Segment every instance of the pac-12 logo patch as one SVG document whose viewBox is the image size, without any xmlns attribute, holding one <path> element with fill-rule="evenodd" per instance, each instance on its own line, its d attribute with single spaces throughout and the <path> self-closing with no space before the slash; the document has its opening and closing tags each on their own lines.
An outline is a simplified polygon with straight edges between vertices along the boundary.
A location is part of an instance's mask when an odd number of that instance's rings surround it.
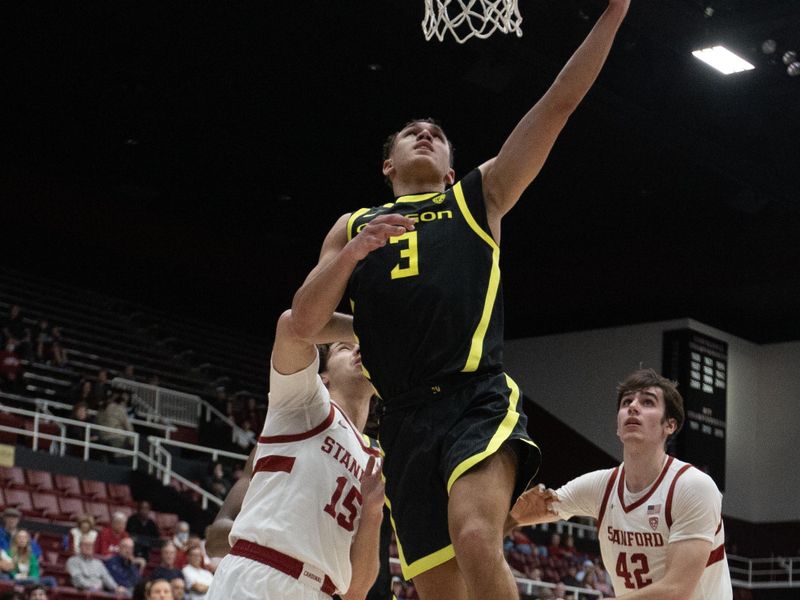
<svg viewBox="0 0 800 600">
<path fill-rule="evenodd" d="M 445 194 L 440 194 L 432 199 L 432 201 L 436 204 L 440 204 L 444 202 L 445 198 Z"/>
<path fill-rule="evenodd" d="M 657 516 L 652 516 L 650 517 L 649 518 L 649 523 L 652 529 L 655 531 L 657 530 L 659 522 L 659 517 Z"/>
</svg>

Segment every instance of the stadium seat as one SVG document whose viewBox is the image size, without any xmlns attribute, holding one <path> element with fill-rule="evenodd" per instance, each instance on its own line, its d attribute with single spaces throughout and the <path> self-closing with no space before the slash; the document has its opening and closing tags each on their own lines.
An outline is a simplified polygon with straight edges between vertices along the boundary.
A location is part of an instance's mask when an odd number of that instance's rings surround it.
<svg viewBox="0 0 800 600">
<path fill-rule="evenodd" d="M 0 467 L 0 480 L 2 480 L 2 484 L 5 488 L 26 489 L 30 489 L 25 478 L 25 474 L 23 469 L 19 467 Z"/>
<path fill-rule="evenodd" d="M 55 494 L 43 492 L 33 492 L 31 496 L 33 508 L 38 512 L 44 516 L 57 518 L 61 516 L 62 512 L 59 506 L 58 498 Z"/>
<path fill-rule="evenodd" d="M 108 498 L 117 504 L 127 504 L 134 507 L 136 504 L 132 497 L 129 486 L 126 484 L 109 483 L 107 486 L 108 490 Z"/>
<path fill-rule="evenodd" d="M 53 423 L 40 421 L 39 426 L 39 432 L 53 436 L 59 436 L 61 432 L 58 426 Z M 38 450 L 43 451 L 49 451 L 52 441 L 51 439 L 39 438 L 38 443 Z M 34 430 L 34 422 L 27 420 L 24 426 L 26 430 L 33 432 Z M 25 445 L 32 448 L 32 437 L 27 437 Z"/>
<path fill-rule="evenodd" d="M 58 499 L 58 504 L 62 515 L 67 516 L 72 519 L 75 519 L 86 512 L 83 501 L 79 498 L 75 498 L 64 496 L 60 496 Z"/>
<path fill-rule="evenodd" d="M 33 507 L 29 490 L 17 489 L 5 489 L 5 500 L 7 506 L 12 506 L 27 514 L 37 514 Z"/>
<path fill-rule="evenodd" d="M 87 513 L 93 516 L 97 525 L 106 525 L 110 523 L 110 511 L 107 503 L 99 501 L 85 501 L 84 504 Z"/>
<path fill-rule="evenodd" d="M 100 500 L 105 501 L 108 499 L 108 495 L 106 483 L 102 481 L 90 480 L 82 480 L 81 483 L 82 490 L 85 497 L 98 501 Z"/>
<path fill-rule="evenodd" d="M 75 498 L 82 498 L 83 496 L 80 486 L 79 480 L 76 476 L 57 474 L 54 477 L 55 488 L 66 495 Z"/>
<path fill-rule="evenodd" d="M 52 474 L 48 471 L 28 470 L 27 473 L 27 481 L 30 488 L 37 490 L 50 492 L 56 489 L 53 480 Z"/>
</svg>

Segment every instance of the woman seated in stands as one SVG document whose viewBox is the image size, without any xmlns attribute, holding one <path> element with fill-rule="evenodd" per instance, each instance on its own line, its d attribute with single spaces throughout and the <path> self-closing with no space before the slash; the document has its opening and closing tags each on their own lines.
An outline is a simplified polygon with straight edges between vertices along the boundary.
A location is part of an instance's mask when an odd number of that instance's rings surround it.
<svg viewBox="0 0 800 600">
<path fill-rule="evenodd" d="M 58 327 L 51 326 L 46 319 L 41 319 L 38 325 L 35 338 L 36 344 L 36 356 L 39 361 L 46 362 L 59 366 L 63 366 L 66 362 L 66 357 L 61 344 L 61 333 Z"/>
<path fill-rule="evenodd" d="M 8 551 L 4 550 L 0 551 L 0 568 L 3 572 L 4 578 L 11 578 L 18 584 L 23 585 L 31 583 L 41 583 L 50 586 L 54 586 L 56 582 L 52 577 L 40 577 L 39 562 L 31 547 L 31 540 L 29 532 L 23 529 L 18 529 L 12 538 L 10 546 Z"/>
<path fill-rule="evenodd" d="M 72 528 L 69 533 L 70 535 L 70 546 L 75 554 L 79 554 L 79 547 L 81 539 L 85 538 L 90 540 L 94 544 L 98 534 L 94 527 L 95 524 L 93 516 L 85 513 L 84 515 L 80 516 L 76 522 L 77 526 Z"/>
</svg>

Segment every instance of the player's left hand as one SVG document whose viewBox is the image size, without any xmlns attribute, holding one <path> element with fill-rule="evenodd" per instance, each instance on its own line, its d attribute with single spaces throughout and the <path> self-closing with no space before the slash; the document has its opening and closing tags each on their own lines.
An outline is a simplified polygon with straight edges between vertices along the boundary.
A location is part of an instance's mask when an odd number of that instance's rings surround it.
<svg viewBox="0 0 800 600">
<path fill-rule="evenodd" d="M 558 502 L 558 497 L 554 490 L 547 488 L 541 483 L 523 493 L 517 500 L 511 510 L 511 516 L 519 526 L 536 524 L 537 523 L 551 521 L 553 516 L 557 516 L 558 512 L 553 505 L 554 502 Z"/>
<path fill-rule="evenodd" d="M 382 516 L 384 500 L 384 483 L 382 478 L 381 465 L 381 461 L 372 455 L 368 461 L 361 480 L 362 512 L 362 517 L 365 515 Z"/>
</svg>

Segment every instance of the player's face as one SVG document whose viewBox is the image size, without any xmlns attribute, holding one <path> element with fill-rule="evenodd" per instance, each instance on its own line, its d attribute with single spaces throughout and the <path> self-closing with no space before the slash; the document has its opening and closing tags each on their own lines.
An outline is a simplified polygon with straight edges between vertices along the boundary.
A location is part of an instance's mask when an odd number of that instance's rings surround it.
<svg viewBox="0 0 800 600">
<path fill-rule="evenodd" d="M 419 178 L 434 178 L 452 184 L 454 179 L 454 173 L 450 166 L 450 149 L 444 133 L 440 127 L 432 123 L 422 122 L 415 122 L 405 128 L 398 133 L 390 157 L 384 162 L 383 173 L 391 178 L 395 174 L 399 174 L 402 178 L 411 174 Z"/>
<path fill-rule="evenodd" d="M 666 439 L 675 429 L 674 420 L 664 420 L 665 410 L 663 391 L 657 387 L 648 387 L 625 394 L 621 399 L 617 419 L 617 433 L 623 444 L 641 442 L 653 442 L 663 444 Z"/>
<path fill-rule="evenodd" d="M 349 343 L 337 342 L 330 345 L 327 361 L 327 374 L 329 379 L 335 382 L 342 382 L 355 379 L 360 380 L 364 379 L 362 368 L 360 349 L 357 343 Z"/>
</svg>

